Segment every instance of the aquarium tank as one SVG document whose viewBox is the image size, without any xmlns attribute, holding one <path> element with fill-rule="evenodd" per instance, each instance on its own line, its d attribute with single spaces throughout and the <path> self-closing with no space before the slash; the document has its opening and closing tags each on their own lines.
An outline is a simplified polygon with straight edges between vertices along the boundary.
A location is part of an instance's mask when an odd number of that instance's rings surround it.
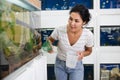
<svg viewBox="0 0 120 80">
<path fill-rule="evenodd" d="M 32 8 L 26 7 L 22 7 L 18 4 L 17 3 L 18 2 L 25 3 L 23 4 L 29 5 L 23 0 L 21 0 L 13 1 L 14 3 L 13 3 L 12 4 L 12 0 L 0 0 L 0 80 L 2 79 L 16 70 L 26 63 L 31 60 L 35 57 L 40 54 L 39 51 L 39 50 L 41 47 L 41 35 L 35 30 L 34 29 L 35 26 L 33 18 L 32 19 L 31 15 L 35 15 L 38 16 L 37 18 L 39 18 L 40 17 L 33 12 L 31 11 L 36 9 Z"/>
</svg>

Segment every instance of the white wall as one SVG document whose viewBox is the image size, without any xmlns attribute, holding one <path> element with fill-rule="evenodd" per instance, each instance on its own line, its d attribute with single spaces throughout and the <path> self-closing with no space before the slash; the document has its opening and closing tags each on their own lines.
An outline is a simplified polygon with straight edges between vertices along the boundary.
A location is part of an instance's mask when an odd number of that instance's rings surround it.
<svg viewBox="0 0 120 80">
<path fill-rule="evenodd" d="M 59 10 L 57 11 L 41 11 L 41 27 L 44 28 L 53 28 L 65 25 L 67 24 L 69 16 L 69 10 Z M 90 12 L 92 16 L 92 18 L 88 26 L 95 26 L 97 14 L 92 10 L 90 10 Z"/>
<path fill-rule="evenodd" d="M 53 27 L 57 27 L 63 25 L 65 25 L 67 22 L 69 15 L 68 17 L 69 12 L 66 10 L 62 11 L 41 11 L 41 27 L 47 28 L 50 27 L 50 28 Z"/>
</svg>

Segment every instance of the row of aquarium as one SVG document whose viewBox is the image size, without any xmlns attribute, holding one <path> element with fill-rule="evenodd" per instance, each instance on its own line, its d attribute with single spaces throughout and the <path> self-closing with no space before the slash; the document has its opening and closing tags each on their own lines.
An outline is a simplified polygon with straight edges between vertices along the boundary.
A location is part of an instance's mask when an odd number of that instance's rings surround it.
<svg viewBox="0 0 120 80">
<path fill-rule="evenodd" d="M 37 14 L 29 10 L 22 7 L 18 6 L 15 4 L 8 2 L 5 0 L 0 0 L 0 80 L 7 76 L 25 64 L 34 58 L 38 55 L 40 54 L 39 51 L 39 49 L 41 49 L 42 42 L 41 39 L 41 35 L 33 28 L 39 26 L 39 20 L 38 22 L 39 16 Z M 35 22 L 37 21 L 38 23 Z"/>
<path fill-rule="evenodd" d="M 94 0 L 41 0 L 42 2 L 42 6 L 41 4 L 42 10 L 67 10 L 72 8 L 70 7 L 72 7 L 77 4 L 82 4 L 86 6 L 86 7 L 90 9 L 94 9 L 95 5 L 94 7 Z M 120 8 L 120 0 L 100 0 L 100 9 L 113 9 Z"/>
<path fill-rule="evenodd" d="M 111 64 L 107 63 L 109 64 L 100 64 L 99 68 L 100 70 L 99 75 L 100 73 L 99 77 L 101 78 L 98 80 L 120 80 L 120 64 Z M 94 72 L 95 66 L 92 64 L 84 64 L 84 80 L 94 80 L 94 76 L 97 74 L 94 74 Z M 52 64 L 48 64 L 47 67 L 47 76 L 48 80 L 57 80 L 55 78 L 54 69 L 54 65 Z"/>
<path fill-rule="evenodd" d="M 100 26 L 100 46 L 120 46 L 120 25 L 106 25 L 104 26 Z M 43 43 L 44 43 L 47 37 L 50 36 L 50 35 L 54 29 L 55 28 L 37 28 L 39 29 L 35 29 L 40 33 L 41 33 L 42 40 L 41 38 L 42 42 Z M 91 30 L 92 33 L 93 31 L 93 34 L 97 34 L 94 32 L 94 27 L 84 27 Z M 57 45 L 58 40 L 57 42 L 56 40 L 54 44 L 53 42 L 53 45 Z"/>
<path fill-rule="evenodd" d="M 18 6 L 15 4 L 10 3 L 5 0 L 0 0 L 0 79 L 2 79 L 7 76 L 13 72 L 18 69 L 25 64 L 40 54 L 39 51 L 41 49 L 42 45 L 42 43 L 44 43 L 49 35 L 51 34 L 54 29 L 55 28 L 39 28 L 35 29 L 36 27 L 40 27 L 40 19 L 39 15 L 38 15 L 32 11 L 30 11 L 27 7 L 27 9 L 23 7 Z M 115 26 L 100 26 L 100 46 L 120 46 L 120 26 Z M 87 1 L 90 3 L 92 4 L 94 3 L 89 2 L 90 1 L 92 1 L 93 0 L 85 0 L 81 2 L 88 4 Z M 94 33 L 92 34 L 96 34 L 94 30 L 94 27 L 87 27 Z M 57 42 L 59 41 L 54 41 L 56 42 L 52 45 L 57 45 Z M 55 3 L 52 0 L 50 4 Z M 91 79 L 93 79 L 93 74 L 90 76 L 92 76 Z M 44 0 L 43 5 L 44 3 L 46 0 Z M 58 1 L 62 1 L 60 0 L 55 0 Z M 46 4 L 50 5 L 47 3 L 44 4 L 48 5 Z M 119 0 L 114 0 L 117 1 Z M 78 0 L 80 1 L 82 0 Z M 88 73 L 87 75 L 89 75 Z M 47 0 L 48 1 L 50 0 Z"/>
</svg>

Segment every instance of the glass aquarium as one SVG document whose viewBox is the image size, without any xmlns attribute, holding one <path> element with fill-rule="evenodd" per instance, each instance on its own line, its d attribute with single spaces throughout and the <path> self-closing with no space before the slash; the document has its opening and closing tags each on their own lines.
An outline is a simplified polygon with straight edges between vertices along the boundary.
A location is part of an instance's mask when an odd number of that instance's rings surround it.
<svg viewBox="0 0 120 80">
<path fill-rule="evenodd" d="M 86 6 L 87 8 L 92 9 L 93 9 L 93 0 L 42 0 L 42 10 L 66 10 L 71 9 L 71 7 L 75 6 L 77 4 L 82 4 Z"/>
<path fill-rule="evenodd" d="M 120 8 L 120 0 L 100 0 L 100 9 L 115 9 Z"/>
<path fill-rule="evenodd" d="M 112 64 L 108 64 L 110 63 L 106 64 L 100 64 L 100 80 L 120 80 L 120 64 L 119 63 L 117 64 L 118 63 Z"/>
<path fill-rule="evenodd" d="M 85 5 L 88 9 L 93 9 L 93 4 L 94 0 L 69 0 L 68 4 L 69 3 L 68 7 L 69 5 L 69 9 L 76 5 L 77 4 L 81 4 Z"/>
<path fill-rule="evenodd" d="M 33 19 L 32 15 L 38 16 L 37 19 L 39 16 L 37 15 L 28 8 L 22 7 L 19 5 L 14 4 L 8 1 L 12 1 L 10 0 L 0 0 L 0 80 L 2 79 L 16 70 L 26 63 L 31 60 L 35 57 L 40 54 L 39 51 L 39 50 L 41 47 L 41 36 L 35 29 L 34 31 L 34 27 L 36 27 L 35 21 Z M 16 2 L 20 0 L 18 0 L 17 1 L 13 1 Z"/>
<path fill-rule="evenodd" d="M 120 46 L 120 26 L 118 25 L 108 25 L 104 26 L 100 26 L 100 46 Z"/>
</svg>

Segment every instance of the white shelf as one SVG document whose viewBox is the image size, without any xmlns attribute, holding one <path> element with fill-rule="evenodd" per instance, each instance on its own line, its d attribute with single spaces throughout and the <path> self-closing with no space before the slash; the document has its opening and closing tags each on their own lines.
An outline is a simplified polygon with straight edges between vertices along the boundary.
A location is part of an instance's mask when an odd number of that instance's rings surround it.
<svg viewBox="0 0 120 80">
<path fill-rule="evenodd" d="M 120 9 L 100 9 L 100 14 L 103 15 L 120 15 Z"/>
</svg>

